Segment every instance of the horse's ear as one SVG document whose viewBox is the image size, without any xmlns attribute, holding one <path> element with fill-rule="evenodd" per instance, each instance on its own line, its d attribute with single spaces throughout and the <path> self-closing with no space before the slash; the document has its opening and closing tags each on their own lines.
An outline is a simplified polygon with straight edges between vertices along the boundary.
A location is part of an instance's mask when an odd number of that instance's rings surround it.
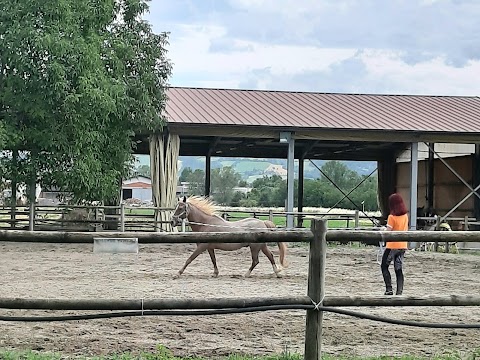
<svg viewBox="0 0 480 360">
<path fill-rule="evenodd" d="M 187 199 L 185 195 L 183 198 L 183 202 L 186 203 L 187 201 Z"/>
</svg>

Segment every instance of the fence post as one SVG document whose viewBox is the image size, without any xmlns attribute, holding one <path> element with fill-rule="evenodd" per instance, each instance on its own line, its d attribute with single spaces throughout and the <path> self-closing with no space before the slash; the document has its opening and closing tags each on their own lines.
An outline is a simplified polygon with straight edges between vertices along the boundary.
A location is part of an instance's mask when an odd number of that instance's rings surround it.
<svg viewBox="0 0 480 360">
<path fill-rule="evenodd" d="M 437 231 L 441 228 L 439 227 L 440 225 L 441 217 L 439 216 L 437 216 L 436 219 L 435 230 Z M 434 244 L 434 251 L 437 252 L 438 252 L 438 248 L 439 244 L 440 243 L 436 242 Z"/>
<path fill-rule="evenodd" d="M 357 210 L 359 209 L 355 210 L 355 228 L 359 228 L 359 210 Z"/>
<path fill-rule="evenodd" d="M 98 226 L 99 228 L 98 224 L 99 216 L 98 206 L 96 206 L 94 210 L 94 221 L 95 219 L 94 231 L 97 232 L 98 230 Z"/>
<path fill-rule="evenodd" d="M 313 240 L 310 244 L 309 259 L 308 286 L 307 294 L 314 303 L 322 306 L 325 289 L 325 281 L 326 253 L 327 247 L 326 243 L 327 221 L 322 219 L 313 219 L 311 223 L 311 230 L 314 236 Z M 306 319 L 305 350 L 304 360 L 321 360 L 321 346 L 322 332 L 323 312 L 313 309 L 307 310 Z"/>
<path fill-rule="evenodd" d="M 125 204 L 123 203 L 121 203 L 120 208 L 120 222 L 121 232 L 125 232 Z"/>
<path fill-rule="evenodd" d="M 269 209 L 269 221 L 273 222 L 274 221 L 273 218 L 273 210 L 271 209 Z"/>
</svg>

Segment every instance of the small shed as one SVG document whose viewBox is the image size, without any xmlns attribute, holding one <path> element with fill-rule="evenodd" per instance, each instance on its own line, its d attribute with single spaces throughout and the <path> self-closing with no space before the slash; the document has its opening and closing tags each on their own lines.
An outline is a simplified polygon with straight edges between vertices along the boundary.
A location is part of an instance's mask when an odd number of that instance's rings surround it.
<svg viewBox="0 0 480 360">
<path fill-rule="evenodd" d="M 139 176 L 124 180 L 122 184 L 122 200 L 132 199 L 130 198 L 138 199 L 142 201 L 152 201 L 152 183 L 150 178 L 143 176 Z"/>
</svg>

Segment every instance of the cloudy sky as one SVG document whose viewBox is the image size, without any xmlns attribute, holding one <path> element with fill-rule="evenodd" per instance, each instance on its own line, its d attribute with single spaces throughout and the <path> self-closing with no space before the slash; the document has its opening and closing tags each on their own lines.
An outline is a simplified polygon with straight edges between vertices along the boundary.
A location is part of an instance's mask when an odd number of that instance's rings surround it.
<svg viewBox="0 0 480 360">
<path fill-rule="evenodd" d="M 480 96 L 480 0 L 153 0 L 150 4 L 150 12 L 146 17 L 156 32 L 166 31 L 170 33 L 169 57 L 174 65 L 170 85 L 177 86 L 355 93 L 457 95 L 469 95 Z"/>
</svg>

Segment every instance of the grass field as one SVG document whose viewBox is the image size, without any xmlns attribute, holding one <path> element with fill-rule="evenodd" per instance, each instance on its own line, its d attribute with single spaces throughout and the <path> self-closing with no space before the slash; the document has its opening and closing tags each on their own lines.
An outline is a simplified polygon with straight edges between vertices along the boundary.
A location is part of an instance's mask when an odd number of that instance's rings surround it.
<svg viewBox="0 0 480 360">
<path fill-rule="evenodd" d="M 409 356 L 395 357 L 335 357 L 323 354 L 322 359 L 327 360 L 385 360 L 389 359 L 406 360 L 425 360 L 429 359 L 438 360 L 474 360 L 480 358 L 480 348 L 468 354 L 453 352 L 449 355 L 436 356 L 427 358 L 413 357 Z M 88 358 L 94 360 L 208 360 L 204 358 L 192 358 L 184 359 L 174 356 L 169 350 L 160 345 L 156 353 L 145 353 L 137 355 L 127 354 L 129 353 L 107 356 L 109 357 L 98 357 Z M 0 350 L 0 360 L 60 360 L 66 358 L 61 354 L 57 354 L 28 351 L 20 352 L 18 351 Z M 301 360 L 304 358 L 297 354 L 281 354 L 283 355 L 265 356 L 258 356 L 252 357 L 244 355 L 232 355 L 220 360 Z M 85 357 L 77 357 L 77 359 L 88 359 Z"/>
<path fill-rule="evenodd" d="M 337 228 L 354 228 L 354 221 L 352 220 L 348 221 L 346 220 L 328 219 L 328 228 L 336 229 Z M 277 227 L 286 227 L 286 218 L 283 216 L 274 216 L 273 221 Z M 230 215 L 235 217 L 232 221 L 236 219 L 240 219 L 248 217 L 253 215 L 250 213 L 248 213 L 235 213 Z M 369 221 L 365 221 L 361 220 L 358 224 L 362 227 L 371 227 L 373 224 Z M 303 224 L 303 228 L 310 228 L 311 222 L 309 219 L 304 219 Z M 268 220 L 268 216 L 260 216 L 257 218 L 264 220 Z"/>
</svg>

